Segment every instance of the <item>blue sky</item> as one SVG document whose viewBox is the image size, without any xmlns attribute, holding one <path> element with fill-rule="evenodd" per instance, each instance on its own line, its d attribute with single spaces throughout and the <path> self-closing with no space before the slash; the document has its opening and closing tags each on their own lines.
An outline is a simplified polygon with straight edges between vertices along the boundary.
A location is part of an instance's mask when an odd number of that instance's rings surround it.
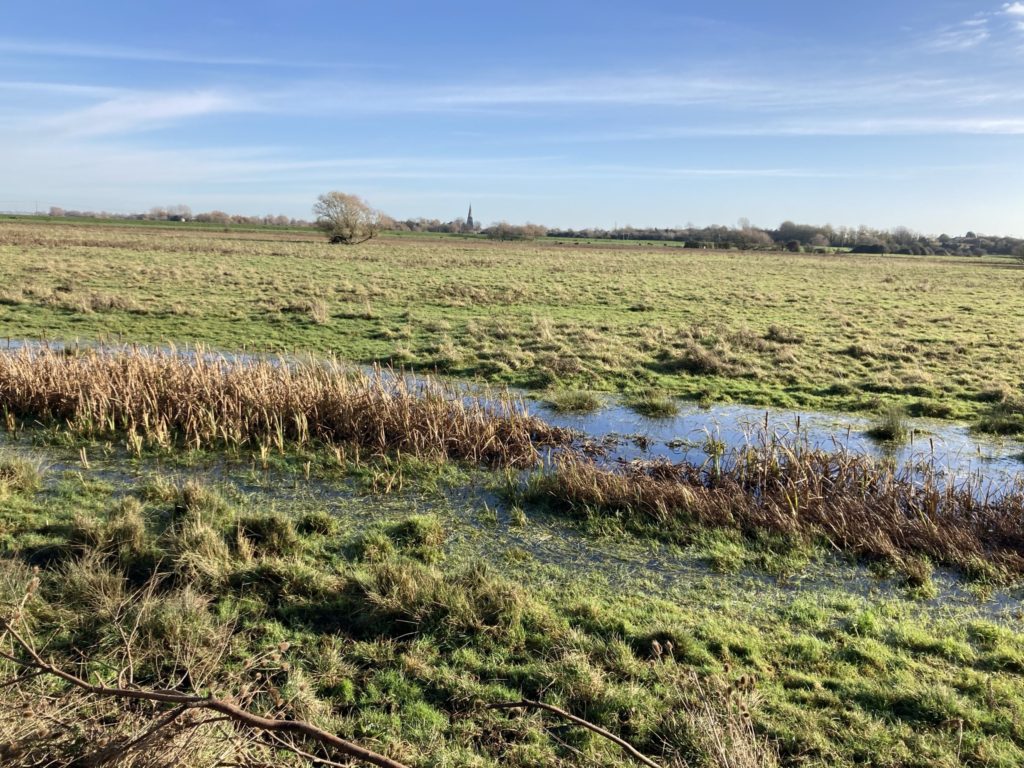
<svg viewBox="0 0 1024 768">
<path fill-rule="evenodd" d="M 334 188 L 361 195 L 393 216 L 455 218 L 472 202 L 478 218 L 576 227 L 735 224 L 742 216 L 763 227 L 787 220 L 838 225 L 907 226 L 927 233 L 976 231 L 1024 236 L 1024 1 L 836 2 L 558 2 L 364 2 L 357 0 L 270 2 L 49 2 L 41 6 L 7 4 L 0 36 L 0 210 L 41 206 L 128 211 L 181 203 L 205 210 L 307 217 L 317 194 Z"/>
</svg>

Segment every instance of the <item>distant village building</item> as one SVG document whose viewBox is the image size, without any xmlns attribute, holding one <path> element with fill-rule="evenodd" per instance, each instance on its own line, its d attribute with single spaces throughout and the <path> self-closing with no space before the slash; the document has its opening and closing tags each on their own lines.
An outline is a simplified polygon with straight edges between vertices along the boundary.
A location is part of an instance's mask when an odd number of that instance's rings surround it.
<svg viewBox="0 0 1024 768">
<path fill-rule="evenodd" d="M 472 208 L 471 204 L 470 204 L 466 221 L 466 229 L 471 231 L 475 229 L 475 225 L 472 213 Z"/>
</svg>

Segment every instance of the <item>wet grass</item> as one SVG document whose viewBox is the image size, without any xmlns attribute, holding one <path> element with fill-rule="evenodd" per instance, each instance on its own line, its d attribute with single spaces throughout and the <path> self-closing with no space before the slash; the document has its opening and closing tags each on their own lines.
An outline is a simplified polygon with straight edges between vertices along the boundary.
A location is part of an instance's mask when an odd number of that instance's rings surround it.
<svg viewBox="0 0 1024 768">
<path fill-rule="evenodd" d="M 342 251 L 309 234 L 9 222 L 0 225 L 0 324 L 11 337 L 90 339 L 118 337 L 140 342 L 201 341 L 224 349 L 301 350 L 362 362 L 383 361 L 536 389 L 638 392 L 649 389 L 706 402 L 731 401 L 796 408 L 875 411 L 897 403 L 912 413 L 979 422 L 986 429 L 1018 434 L 1024 427 L 1016 402 L 1022 397 L 1024 270 L 981 260 L 834 255 L 762 254 L 626 247 L 591 248 L 544 242 L 505 244 L 457 238 L 386 238 Z M 1004 406 L 987 399 L 994 387 L 1008 395 Z"/>
<path fill-rule="evenodd" d="M 1019 523 L 1024 514 L 1024 491 L 1017 485 L 994 497 L 967 479 L 946 478 L 932 467 L 893 467 L 890 462 L 844 452 L 825 452 L 763 432 L 747 445 L 729 449 L 709 432 L 703 447 L 707 459 L 703 464 L 638 461 L 618 467 L 594 462 L 587 444 L 533 416 L 507 395 L 471 401 L 464 392 L 428 382 L 418 386 L 405 377 L 347 371 L 333 364 L 252 361 L 148 351 L 96 349 L 58 351 L 25 349 L 0 355 L 0 408 L 7 430 L 16 435 L 24 423 L 45 424 L 52 439 L 80 445 L 82 463 L 88 467 L 87 441 L 118 440 L 139 459 L 148 448 L 172 457 L 221 450 L 249 454 L 263 468 L 301 454 L 305 476 L 346 466 L 354 480 L 373 492 L 401 491 L 408 485 L 436 485 L 445 472 L 478 467 L 506 468 L 512 499 L 538 500 L 603 521 L 624 520 L 635 530 L 651 527 L 656 537 L 692 536 L 695 528 L 731 528 L 750 538 L 781 537 L 792 551 L 809 542 L 822 542 L 861 558 L 884 560 L 912 572 L 923 557 L 981 579 L 1010 580 L 1024 574 L 1024 544 Z M 891 441 L 905 435 L 904 412 L 892 408 L 871 434 Z M 0 475 L 0 491 L 32 482 L 31 467 L 13 465 Z M 252 542 L 278 541 L 278 535 L 242 525 L 238 533 Z M 542 465 L 541 449 L 552 449 L 553 469 Z M 570 392 L 562 408 L 583 406 Z M 729 546 L 710 558 L 726 563 Z M 646 395 L 654 414 L 657 395 Z"/>
<path fill-rule="evenodd" d="M 538 696 L 620 734 L 663 764 L 734 766 L 809 765 L 1017 765 L 1024 757 L 1021 725 L 1024 639 L 1011 620 L 981 619 L 969 609 L 937 609 L 891 594 L 868 597 L 836 587 L 799 590 L 749 581 L 741 572 L 755 566 L 753 550 L 742 538 L 711 532 L 693 550 L 715 573 L 658 587 L 639 569 L 628 584 L 613 585 L 573 563 L 541 569 L 530 557 L 516 557 L 514 581 L 481 559 L 441 500 L 428 509 L 408 495 L 363 496 L 355 485 L 345 495 L 325 497 L 320 490 L 290 498 L 268 490 L 291 485 L 280 478 L 253 492 L 246 475 L 227 474 L 211 484 L 140 465 L 137 477 L 113 478 L 102 469 L 43 470 L 0 501 L 0 604 L 5 612 L 23 601 L 26 623 L 51 658 L 95 679 L 113 680 L 131 664 L 134 684 L 230 692 L 251 709 L 306 719 L 414 765 L 632 765 L 628 758 L 604 740 L 539 716 L 486 711 L 482 704 Z M 34 680 L 0 691 L 0 729 L 10 765 L 27 764 L 43 754 L 97 749 L 129 731 L 146 710 L 114 710 L 70 694 L 52 681 Z M 178 753 L 178 764 L 204 764 L 212 753 L 241 759 L 243 747 L 208 726 L 156 745 L 154 755 Z M 77 718 L 77 729 L 37 728 L 58 704 L 60 713 Z M 22 475 L 25 459 L 8 455 L 0 465 L 8 475 Z M 516 535 L 528 542 L 534 526 L 529 507 Z M 264 762 L 288 764 L 289 756 L 261 749 Z M 21 715 L 27 699 L 35 701 L 36 722 Z M 552 534 L 539 528 L 538 543 Z M 298 466 L 293 483 L 305 482 Z"/>
</svg>

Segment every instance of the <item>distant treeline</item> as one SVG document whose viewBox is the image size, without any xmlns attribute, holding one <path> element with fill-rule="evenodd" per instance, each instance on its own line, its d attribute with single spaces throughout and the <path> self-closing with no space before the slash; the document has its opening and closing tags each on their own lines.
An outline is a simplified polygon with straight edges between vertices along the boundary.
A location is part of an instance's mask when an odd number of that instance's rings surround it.
<svg viewBox="0 0 1024 768">
<path fill-rule="evenodd" d="M 970 231 L 960 237 L 943 234 L 936 236 L 920 234 L 902 226 L 888 231 L 861 226 L 857 228 L 808 225 L 785 221 L 776 229 L 764 229 L 743 225 L 733 228 L 721 226 L 674 228 L 636 228 L 568 230 L 548 229 L 547 236 L 565 238 L 644 240 L 677 242 L 692 248 L 765 250 L 781 248 L 796 252 L 829 252 L 840 250 L 856 253 L 892 253 L 910 255 L 958 255 L 962 256 L 1009 255 L 1024 257 L 1024 239 L 1008 237 L 980 235 Z"/>
<path fill-rule="evenodd" d="M 743 222 L 737 227 L 718 226 L 674 228 L 645 228 L 625 227 L 608 230 L 598 228 L 577 230 L 551 228 L 535 224 L 513 225 L 503 221 L 485 228 L 475 225 L 470 229 L 462 219 L 443 222 L 437 219 L 420 218 L 392 222 L 390 229 L 400 231 L 463 234 L 481 234 L 497 240 L 534 239 L 545 236 L 567 239 L 597 239 L 677 242 L 688 248 L 763 250 L 785 249 L 796 252 L 830 252 L 838 250 L 860 253 L 892 253 L 910 255 L 958 255 L 962 256 L 1013 255 L 1024 258 L 1024 240 L 1018 238 L 980 235 L 972 232 L 957 236 L 920 234 L 902 226 L 888 231 L 861 226 L 857 228 L 807 225 L 785 220 L 777 229 L 757 228 Z"/>
<path fill-rule="evenodd" d="M 613 229 L 557 229 L 531 223 L 516 225 L 502 221 L 485 228 L 476 223 L 469 227 L 463 218 L 446 221 L 422 218 L 398 220 L 388 218 L 384 228 L 392 231 L 461 234 L 477 234 L 498 240 L 517 240 L 541 238 L 631 240 L 676 242 L 688 248 L 758 250 L 783 249 L 798 252 L 832 252 L 838 250 L 860 253 L 891 253 L 909 255 L 948 255 L 965 256 L 1008 255 L 1024 259 L 1024 239 L 980 234 L 970 231 L 963 235 L 925 235 L 900 226 L 891 230 L 874 229 L 863 226 L 857 228 L 808 225 L 785 221 L 775 229 L 753 227 L 743 220 L 735 227 L 720 226 L 671 228 L 638 228 L 629 226 Z M 292 227 L 312 227 L 312 222 L 283 215 L 245 216 L 216 210 L 194 214 L 187 205 L 154 207 L 145 213 L 120 214 L 50 208 L 49 215 L 55 217 L 164 221 L 191 221 L 224 225 L 232 224 Z"/>
<path fill-rule="evenodd" d="M 293 227 L 313 227 L 312 222 L 283 215 L 268 214 L 261 216 L 252 216 L 228 213 L 216 210 L 194 214 L 188 205 L 173 205 L 165 207 L 155 207 L 144 213 L 117 213 L 73 210 L 54 206 L 49 209 L 49 216 L 63 218 L 107 219 L 123 221 L 160 221 L 212 223 L 226 226 L 230 224 Z"/>
<path fill-rule="evenodd" d="M 460 234 L 478 233 L 482 231 L 480 225 L 475 222 L 472 227 L 468 226 L 465 219 L 456 219 L 444 222 L 438 219 L 430 219 L 422 218 L 399 220 L 392 220 L 389 229 L 396 231 Z"/>
</svg>

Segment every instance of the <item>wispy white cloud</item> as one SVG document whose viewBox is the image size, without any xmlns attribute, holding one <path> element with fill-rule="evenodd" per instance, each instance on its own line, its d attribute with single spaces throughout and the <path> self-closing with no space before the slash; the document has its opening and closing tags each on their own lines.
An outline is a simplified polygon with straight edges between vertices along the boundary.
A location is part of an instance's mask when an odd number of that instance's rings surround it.
<svg viewBox="0 0 1024 768">
<path fill-rule="evenodd" d="M 489 88 L 482 84 L 376 87 L 347 83 L 305 82 L 274 91 L 216 88 L 141 91 L 74 84 L 0 81 L 0 90 L 43 97 L 9 102 L 8 119 L 18 119 L 25 132 L 65 136 L 126 136 L 215 115 L 261 114 L 280 119 L 336 119 L 351 115 L 431 113 L 440 116 L 470 112 L 501 119 L 511 112 L 542 125 L 554 115 L 576 111 L 608 115 L 610 141 L 618 130 L 631 137 L 667 138 L 657 129 L 647 127 L 677 116 L 675 135 L 871 135 L 929 133 L 1018 134 L 1024 115 L 1024 84 L 953 77 L 896 76 L 885 78 L 836 78 L 767 79 L 656 75 L 641 73 L 499 84 Z M 86 98 L 86 105 L 68 109 L 67 94 Z"/>
<path fill-rule="evenodd" d="M 787 135 L 866 136 L 903 135 L 1024 135 L 1024 117 L 955 117 L 932 116 L 928 117 L 892 117 L 873 119 L 839 119 L 825 120 L 815 119 L 765 128 L 766 134 Z"/>
<path fill-rule="evenodd" d="M 647 127 L 636 130 L 630 130 L 550 135 L 541 138 L 533 137 L 532 142 L 556 145 L 563 143 L 596 142 L 620 143 L 669 141 L 688 138 L 716 137 L 857 136 L 969 135 L 1024 135 L 1024 117 L 898 117 L 876 118 L 828 118 L 817 116 L 808 116 L 800 119 L 773 120 L 752 122 L 712 123 L 703 125 Z"/>
<path fill-rule="evenodd" d="M 732 178 L 825 179 L 875 178 L 879 176 L 878 170 L 845 170 L 799 167 L 693 167 L 614 165 L 591 165 L 581 167 L 576 175 L 581 178 L 661 178 L 728 179 Z M 887 170 L 883 175 L 891 173 Z"/>
<path fill-rule="evenodd" d="M 947 52 L 968 51 L 984 45 L 996 50 L 1005 47 L 1008 42 L 1007 31 L 1015 32 L 1024 31 L 1024 1 L 1015 0 L 1011 2 L 1005 2 L 999 10 L 979 12 L 969 19 L 956 24 L 940 28 L 924 41 L 923 47 L 932 51 Z"/>
<path fill-rule="evenodd" d="M 370 101 L 369 107 L 392 104 L 411 109 L 444 109 L 523 107 L 599 107 L 613 105 L 664 107 L 686 107 L 696 105 L 711 105 L 736 110 L 791 110 L 805 107 L 826 108 L 838 105 L 878 105 L 937 97 L 954 98 L 960 96 L 974 98 L 987 91 L 975 82 L 914 76 L 846 78 L 816 77 L 812 74 L 784 78 L 741 75 L 730 77 L 695 74 L 664 74 L 629 73 L 625 74 L 539 80 L 522 83 L 462 84 L 455 86 L 427 87 L 392 93 L 383 90 L 379 101 Z"/>
<path fill-rule="evenodd" d="M 440 154 L 418 156 L 347 157 L 304 159 L 287 150 L 267 148 L 252 150 L 212 147 L 184 150 L 148 149 L 105 142 L 73 140 L 56 146 L 6 145 L 0 149 L 0 159 L 15 177 L 31 178 L 34 185 L 68 201 L 69 205 L 90 195 L 130 195 L 146 201 L 158 202 L 178 189 L 211 189 L 233 198 L 255 191 L 276 189 L 282 197 L 299 191 L 311 200 L 317 191 L 343 182 L 365 187 L 397 181 L 423 181 L 435 184 L 464 182 L 475 188 L 485 188 L 497 182 L 513 185 L 524 183 L 533 186 L 541 173 L 547 182 L 696 179 L 830 179 L 878 177 L 878 173 L 868 170 L 823 169 L 807 167 L 694 167 L 577 163 L 572 158 L 554 156 L 464 157 Z M 887 168 L 881 175 L 887 177 L 893 172 Z"/>
<path fill-rule="evenodd" d="M 256 104 L 238 96 L 212 90 L 197 90 L 176 92 L 128 92 L 83 108 L 65 112 L 38 121 L 38 126 L 60 134 L 75 136 L 98 136 L 116 134 L 127 134 L 161 127 L 185 119 L 222 113 L 237 113 L 257 110 Z"/>
<path fill-rule="evenodd" d="M 991 36 L 987 18 L 976 18 L 961 23 L 955 26 L 941 29 L 926 43 L 926 47 L 936 51 L 966 51 L 977 47 L 989 40 Z"/>
<path fill-rule="evenodd" d="M 1024 114 L 1024 82 L 1002 76 L 984 78 L 914 73 L 856 77 L 813 74 L 767 77 L 694 73 L 629 72 L 531 79 L 520 81 L 385 85 L 355 80 L 300 80 L 272 89 L 242 86 L 144 90 L 99 86 L 83 83 L 0 80 L 0 93 L 10 91 L 5 124 L 17 121 L 28 134 L 67 136 L 127 136 L 216 115 L 263 115 L 285 120 L 342 119 L 347 116 L 421 114 L 442 116 L 469 113 L 483 115 L 478 126 L 487 127 L 486 118 L 503 119 L 510 113 L 534 124 L 530 137 L 559 115 L 605 115 L 611 141 L 617 132 L 634 137 L 666 138 L 659 129 L 647 127 L 675 120 L 674 135 L 794 135 L 1019 134 Z M 68 95 L 85 100 L 69 104 Z M 516 145 L 515 137 L 501 139 Z M 488 142 L 487 129 L 480 137 Z"/>
<path fill-rule="evenodd" d="M 455 85 L 379 86 L 374 88 L 349 85 L 314 84 L 298 91 L 290 89 L 277 94 L 260 94 L 270 109 L 299 109 L 314 103 L 319 114 L 326 112 L 381 113 L 510 113 L 526 117 L 550 115 L 557 110 L 606 110 L 618 106 L 670 111 L 696 106 L 709 108 L 681 113 L 689 123 L 704 123 L 714 109 L 737 115 L 744 113 L 775 114 L 809 112 L 818 114 L 840 110 L 910 108 L 932 110 L 938 105 L 960 108 L 990 104 L 1016 104 L 1024 102 L 1024 82 L 980 81 L 976 78 L 927 76 L 911 74 L 856 78 L 807 75 L 767 78 L 753 76 L 705 77 L 700 75 L 629 73 L 497 83 L 472 82 Z"/>
<path fill-rule="evenodd" d="M 537 78 L 519 81 L 494 78 L 452 82 L 387 84 L 353 80 L 302 81 L 273 91 L 262 90 L 260 96 L 270 109 L 294 113 L 304 111 L 350 113 L 453 113 L 498 112 L 568 108 L 600 108 L 617 105 L 681 107 L 689 105 L 730 103 L 761 107 L 784 103 L 787 97 L 783 85 L 755 79 L 704 76 L 700 74 L 599 73 L 568 77 Z"/>
<path fill-rule="evenodd" d="M 26 81 L 0 81 L 0 91 L 17 92 L 15 93 L 65 95 L 100 98 L 116 96 L 125 92 L 122 88 L 84 84 L 56 82 Z"/>
<path fill-rule="evenodd" d="M 233 57 L 190 52 L 106 45 L 86 44 L 68 41 L 26 41 L 0 38 L 0 53 L 11 53 L 35 56 L 141 61 L 199 65 L 281 67 L 322 66 L 316 63 L 291 60 L 278 60 L 255 57 Z"/>
<path fill-rule="evenodd" d="M 409 94 L 411 103 L 434 107 L 476 107 L 532 104 L 536 105 L 639 104 L 666 105 L 684 105 L 722 101 L 738 97 L 746 103 L 773 103 L 783 96 L 777 86 L 747 80 L 695 75 L 676 76 L 637 74 L 636 75 L 569 78 L 519 83 L 442 87 Z"/>
</svg>

